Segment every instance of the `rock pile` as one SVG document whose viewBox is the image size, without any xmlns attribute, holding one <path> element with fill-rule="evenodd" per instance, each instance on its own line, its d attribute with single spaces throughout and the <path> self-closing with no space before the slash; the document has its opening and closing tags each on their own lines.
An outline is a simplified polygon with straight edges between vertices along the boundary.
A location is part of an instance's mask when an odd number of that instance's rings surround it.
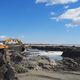
<svg viewBox="0 0 80 80">
<path fill-rule="evenodd" d="M 75 59 L 69 58 L 67 57 L 65 58 L 61 61 L 58 62 L 56 67 L 56 71 L 57 70 L 70 71 L 80 71 L 80 62 L 79 62 Z M 79 59 L 80 61 L 80 58 Z"/>
<path fill-rule="evenodd" d="M 4 50 L 0 50 L 0 80 L 17 80 L 16 73 L 16 72 L 19 73 L 24 73 L 29 71 L 30 70 L 42 70 L 57 71 L 61 71 L 59 70 L 64 71 L 80 71 L 80 57 L 77 55 L 79 55 L 79 51 L 78 50 L 76 54 L 76 51 L 70 50 L 66 50 L 62 56 L 63 56 L 63 60 L 59 61 L 52 61 L 46 56 L 42 56 L 38 55 L 36 56 L 32 56 L 26 53 L 27 52 L 22 52 L 18 50 L 19 51 L 10 49 L 7 53 L 7 56 Z"/>
<path fill-rule="evenodd" d="M 8 62 L 6 54 L 4 49 L 0 49 L 0 80 L 17 80 L 17 77 L 15 71 L 9 62 Z"/>
<path fill-rule="evenodd" d="M 18 54 L 17 57 L 21 60 L 16 59 L 16 57 L 14 57 L 16 54 L 12 54 L 14 55 L 10 57 L 12 57 L 11 59 L 13 63 L 13 67 L 14 66 L 16 71 L 19 73 L 23 73 L 28 71 L 29 70 L 33 70 L 31 69 L 37 70 L 41 70 L 45 69 L 48 70 L 52 70 L 53 69 L 54 71 L 54 66 L 56 66 L 56 62 L 54 61 L 55 62 L 51 62 L 49 58 L 45 56 L 29 56 L 29 55 L 26 57 L 25 57 L 21 54 L 18 52 L 16 53 Z M 16 60 L 16 61 L 15 62 L 15 60 Z M 16 62 L 17 62 L 17 63 L 16 64 Z"/>
<path fill-rule="evenodd" d="M 15 68 L 15 70 L 19 73 L 24 73 L 29 71 L 30 70 L 46 70 L 57 71 L 61 70 L 66 71 L 80 71 L 80 57 L 79 57 L 75 58 L 77 57 L 74 58 L 64 57 L 63 60 L 59 61 L 52 61 L 46 56 L 39 56 L 41 55 L 35 56 L 31 56 L 28 54 L 27 56 L 27 53 L 24 53 L 14 51 L 12 55 L 11 56 L 11 62 Z M 24 57 L 23 53 L 24 54 L 26 55 Z"/>
</svg>

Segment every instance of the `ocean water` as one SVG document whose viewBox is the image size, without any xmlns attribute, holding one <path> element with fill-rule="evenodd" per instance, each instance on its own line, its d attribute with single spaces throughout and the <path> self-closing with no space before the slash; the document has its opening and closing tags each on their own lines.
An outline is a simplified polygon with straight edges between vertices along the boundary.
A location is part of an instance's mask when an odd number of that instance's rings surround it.
<svg viewBox="0 0 80 80">
<path fill-rule="evenodd" d="M 39 55 L 48 56 L 52 61 L 55 60 L 62 60 L 63 58 L 61 55 L 64 53 L 61 51 L 51 51 L 45 52 L 47 51 L 41 51 L 41 54 Z"/>
<path fill-rule="evenodd" d="M 50 58 L 50 60 L 53 60 L 51 61 L 56 60 L 62 60 L 63 58 L 61 55 L 64 53 L 61 51 L 46 51 L 35 49 L 29 49 L 24 52 L 26 52 L 30 55 L 29 56 L 33 57 L 34 56 L 41 55 L 42 56 L 46 56 Z"/>
</svg>

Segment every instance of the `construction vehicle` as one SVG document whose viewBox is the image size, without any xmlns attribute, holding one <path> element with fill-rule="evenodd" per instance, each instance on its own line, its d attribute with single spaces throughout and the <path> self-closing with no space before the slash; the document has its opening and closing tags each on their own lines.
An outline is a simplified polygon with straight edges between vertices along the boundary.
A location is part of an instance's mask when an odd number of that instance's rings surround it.
<svg viewBox="0 0 80 80">
<path fill-rule="evenodd" d="M 2 43 L 0 43 L 0 49 L 5 49 L 10 48 Z"/>
<path fill-rule="evenodd" d="M 4 40 L 4 43 L 7 44 L 15 44 L 19 45 L 22 44 L 21 40 L 17 39 L 7 38 L 9 39 Z"/>
<path fill-rule="evenodd" d="M 0 80 L 17 80 L 17 78 L 14 67 L 12 67 L 11 62 L 11 57 L 10 57 L 12 53 L 9 53 L 10 50 L 17 51 L 19 48 L 19 51 L 24 51 L 25 49 L 24 44 L 20 41 L 22 40 L 16 39 L 9 38 L 5 39 L 5 40 L 0 42 Z"/>
</svg>

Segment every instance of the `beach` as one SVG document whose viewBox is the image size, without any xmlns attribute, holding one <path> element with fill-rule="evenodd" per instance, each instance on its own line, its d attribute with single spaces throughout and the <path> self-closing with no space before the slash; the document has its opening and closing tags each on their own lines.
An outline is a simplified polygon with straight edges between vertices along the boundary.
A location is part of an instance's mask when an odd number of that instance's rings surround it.
<svg viewBox="0 0 80 80">
<path fill-rule="evenodd" d="M 80 80 L 80 72 L 56 72 L 42 71 L 35 71 L 33 70 L 29 72 L 24 74 L 19 74 L 18 77 L 19 75 L 19 80 Z"/>
</svg>

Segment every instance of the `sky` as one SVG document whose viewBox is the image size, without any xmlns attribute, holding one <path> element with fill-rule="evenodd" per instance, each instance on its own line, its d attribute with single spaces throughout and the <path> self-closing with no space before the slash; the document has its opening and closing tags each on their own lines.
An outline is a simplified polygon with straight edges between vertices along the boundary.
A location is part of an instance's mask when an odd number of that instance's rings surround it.
<svg viewBox="0 0 80 80">
<path fill-rule="evenodd" d="M 40 43 L 61 44 L 80 44 L 80 0 L 0 0 L 0 39 L 3 39 L 7 37 L 14 38 L 18 38 L 27 43 Z"/>
</svg>

